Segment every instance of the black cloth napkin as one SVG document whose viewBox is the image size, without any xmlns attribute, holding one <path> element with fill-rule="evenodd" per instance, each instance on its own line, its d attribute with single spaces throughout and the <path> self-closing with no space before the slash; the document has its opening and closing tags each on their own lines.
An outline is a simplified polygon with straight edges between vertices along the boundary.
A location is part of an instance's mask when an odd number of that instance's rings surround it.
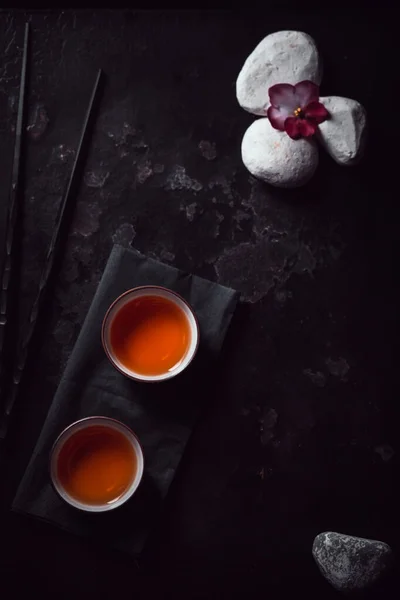
<svg viewBox="0 0 400 600">
<path fill-rule="evenodd" d="M 13 510 L 43 519 L 73 533 L 95 538 L 137 557 L 141 552 L 171 483 L 200 410 L 212 398 L 213 382 L 213 369 L 238 299 L 238 293 L 220 285 L 183 272 L 144 256 L 136 251 L 114 246 L 102 278 L 50 409 L 36 447 L 13 502 Z M 106 358 L 101 341 L 101 324 L 108 307 L 115 298 L 128 289 L 147 284 L 162 285 L 180 293 L 195 310 L 200 326 L 200 346 L 195 359 L 183 373 L 171 380 L 154 384 L 149 384 L 132 381 L 117 371 Z M 55 438 L 69 424 L 81 418 L 92 415 L 102 415 L 117 418 L 132 428 L 140 438 L 144 450 L 145 468 L 142 482 L 136 494 L 122 507 L 105 513 L 91 514 L 74 509 L 61 500 L 52 488 L 48 472 L 49 454 Z"/>
</svg>

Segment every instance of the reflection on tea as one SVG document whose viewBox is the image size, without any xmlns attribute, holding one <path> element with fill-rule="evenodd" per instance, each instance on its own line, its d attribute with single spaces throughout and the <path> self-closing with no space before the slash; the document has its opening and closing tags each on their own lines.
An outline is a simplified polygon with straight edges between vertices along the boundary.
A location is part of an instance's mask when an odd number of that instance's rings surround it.
<svg viewBox="0 0 400 600">
<path fill-rule="evenodd" d="M 57 463 L 57 472 L 60 483 L 68 494 L 80 502 L 93 505 L 108 504 L 118 500 L 128 489 L 134 480 L 137 470 L 137 460 L 135 452 L 129 440 L 120 432 L 110 427 L 94 425 L 80 430 L 75 433 L 65 442 L 60 451 Z"/>
<path fill-rule="evenodd" d="M 171 371 L 179 365 L 186 355 L 191 339 L 191 332 L 189 323 L 184 311 L 171 301 L 163 297 L 147 295 L 127 302 L 118 312 L 111 323 L 110 334 L 110 342 L 116 357 L 124 367 L 141 375 L 159 375 Z"/>
</svg>

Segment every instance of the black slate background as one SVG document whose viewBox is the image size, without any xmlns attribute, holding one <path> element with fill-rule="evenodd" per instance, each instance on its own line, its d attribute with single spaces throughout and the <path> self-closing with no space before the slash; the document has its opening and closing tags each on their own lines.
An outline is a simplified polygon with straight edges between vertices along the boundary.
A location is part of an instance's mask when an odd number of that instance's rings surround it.
<svg viewBox="0 0 400 600">
<path fill-rule="evenodd" d="M 62 265 L 47 302 L 8 445 L 1 448 L 1 591 L 10 599 L 20 592 L 57 598 L 112 598 L 126 595 L 147 598 L 255 598 L 264 595 L 285 597 L 296 592 L 315 598 L 336 596 L 316 570 L 311 554 L 312 538 L 321 531 L 332 530 L 385 540 L 398 552 L 398 397 L 395 355 L 398 332 L 397 166 L 396 24 L 389 9 L 330 10 L 285 3 L 260 11 L 146 12 L 120 11 L 0 12 L 0 234 L 2 239 L 13 146 L 24 21 L 30 19 L 32 32 L 32 71 L 24 219 L 21 312 L 24 317 L 32 299 L 62 193 L 70 168 L 96 69 L 104 68 L 107 83 Z M 197 428 L 166 503 L 164 516 L 139 567 L 125 557 L 9 512 L 9 506 L 98 283 L 113 242 L 131 244 L 158 259 L 241 290 L 243 301 L 224 347 L 218 389 Z M 365 161 L 355 169 L 342 169 L 321 152 L 318 174 L 303 190 L 279 191 L 254 180 L 243 167 L 240 156 L 241 137 L 254 118 L 237 106 L 234 82 L 247 55 L 266 34 L 279 29 L 299 29 L 309 32 L 318 43 L 326 66 L 320 93 L 354 97 L 366 106 L 370 119 L 370 139 Z M 398 596 L 398 582 L 393 577 L 384 597 Z"/>
</svg>

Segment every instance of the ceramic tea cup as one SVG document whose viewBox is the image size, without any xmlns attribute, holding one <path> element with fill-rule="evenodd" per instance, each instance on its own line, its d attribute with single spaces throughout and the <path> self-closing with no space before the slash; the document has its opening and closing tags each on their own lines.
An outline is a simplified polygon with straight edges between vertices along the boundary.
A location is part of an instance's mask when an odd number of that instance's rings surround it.
<svg viewBox="0 0 400 600">
<path fill-rule="evenodd" d="M 135 493 L 143 476 L 144 460 L 141 445 L 136 435 L 124 424 L 117 420 L 101 416 L 95 416 L 82 419 L 72 424 L 62 431 L 54 443 L 50 458 L 50 474 L 52 483 L 56 491 L 62 499 L 75 508 L 89 512 L 105 512 L 121 506 Z"/>
<path fill-rule="evenodd" d="M 195 313 L 188 303 L 174 291 L 158 286 L 143 286 L 125 292 L 112 303 L 105 316 L 102 328 L 102 341 L 104 349 L 113 366 L 125 375 L 135 380 L 145 382 L 156 382 L 168 380 L 182 372 L 193 360 L 199 344 L 199 327 Z"/>
</svg>

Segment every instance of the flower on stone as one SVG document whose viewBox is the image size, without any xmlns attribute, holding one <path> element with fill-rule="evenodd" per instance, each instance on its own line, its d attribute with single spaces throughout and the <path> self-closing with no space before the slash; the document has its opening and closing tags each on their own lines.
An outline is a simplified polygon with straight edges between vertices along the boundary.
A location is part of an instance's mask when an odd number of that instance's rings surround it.
<svg viewBox="0 0 400 600">
<path fill-rule="evenodd" d="M 329 113 L 322 103 L 319 102 L 319 86 L 310 81 L 306 80 L 293 85 L 284 83 L 274 85 L 269 88 L 269 96 L 271 105 L 266 112 L 271 124 L 275 129 L 286 132 L 292 139 L 296 140 L 302 137 L 310 137 L 315 133 L 319 124 L 329 118 Z"/>
</svg>

